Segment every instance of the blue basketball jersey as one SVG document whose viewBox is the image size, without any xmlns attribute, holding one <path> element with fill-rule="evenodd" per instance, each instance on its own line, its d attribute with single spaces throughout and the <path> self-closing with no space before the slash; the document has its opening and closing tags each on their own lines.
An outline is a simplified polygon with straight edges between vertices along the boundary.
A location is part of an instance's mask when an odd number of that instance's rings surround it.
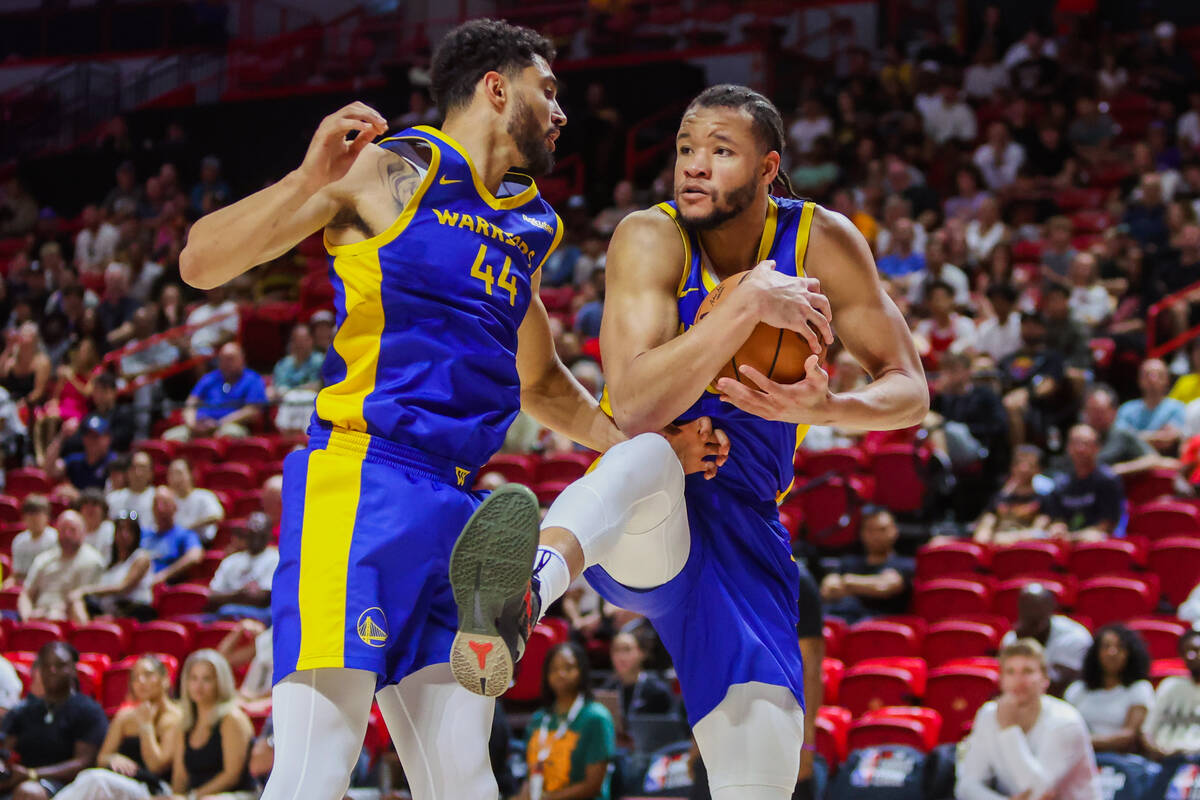
<svg viewBox="0 0 1200 800">
<path fill-rule="evenodd" d="M 762 419 L 721 400 L 711 389 L 706 391 L 679 419 L 683 421 L 709 415 L 715 427 L 723 429 L 730 438 L 732 445 L 729 458 L 714 480 L 761 500 L 782 501 L 794 482 L 794 454 L 809 427 Z M 773 258 L 778 272 L 792 276 L 803 276 L 812 219 L 816 205 L 810 201 L 769 197 L 767 216 L 755 263 Z M 677 291 L 680 334 L 692 327 L 697 312 L 704 300 L 721 281 L 704 265 L 699 237 L 679 224 L 675 203 L 663 203 L 656 206 L 675 221 L 684 243 L 685 259 Z"/>
<path fill-rule="evenodd" d="M 325 387 L 316 397 L 314 425 L 364 432 L 452 464 L 461 484 L 497 451 L 520 406 L 520 383 L 516 366 L 517 332 L 531 302 L 531 280 L 561 239 L 563 224 L 529 177 L 513 173 L 504 178 L 511 195 L 497 198 L 486 188 L 468 155 L 458 143 L 438 130 L 420 125 L 380 142 L 380 146 L 411 159 L 416 149 L 428 149 L 428 168 L 403 212 L 387 230 L 362 242 L 337 246 L 326 240 L 339 327 L 321 371 Z"/>
</svg>

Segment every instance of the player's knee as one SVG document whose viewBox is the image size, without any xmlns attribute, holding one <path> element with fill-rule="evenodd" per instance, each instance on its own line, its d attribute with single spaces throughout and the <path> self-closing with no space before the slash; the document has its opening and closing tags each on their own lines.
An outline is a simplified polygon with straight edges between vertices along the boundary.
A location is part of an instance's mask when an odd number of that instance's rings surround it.
<svg viewBox="0 0 1200 800">
<path fill-rule="evenodd" d="M 644 433 L 618 445 L 609 451 L 627 479 L 638 486 L 659 488 L 682 495 L 684 477 L 681 465 L 671 445 L 664 436 L 654 433 Z"/>
</svg>

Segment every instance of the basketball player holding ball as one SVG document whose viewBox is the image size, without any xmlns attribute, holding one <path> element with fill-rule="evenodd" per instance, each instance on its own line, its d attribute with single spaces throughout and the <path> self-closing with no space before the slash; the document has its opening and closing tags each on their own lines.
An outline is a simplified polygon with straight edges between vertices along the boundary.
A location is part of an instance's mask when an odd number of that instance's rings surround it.
<svg viewBox="0 0 1200 800">
<path fill-rule="evenodd" d="M 849 221 L 810 202 L 773 195 L 785 140 L 781 116 L 768 99 L 748 88 L 726 85 L 706 89 L 686 109 L 677 136 L 675 200 L 628 216 L 615 231 L 607 256 L 607 289 L 601 341 L 610 410 L 619 428 L 631 434 L 706 415 L 730 436 L 729 458 L 711 481 L 684 475 L 666 447 L 636 449 L 642 437 L 610 448 L 591 472 L 564 490 L 545 516 L 531 587 L 534 620 L 580 570 L 606 600 L 649 617 L 673 659 L 714 800 L 785 800 L 792 797 L 800 770 L 804 721 L 801 659 L 797 640 L 798 576 L 776 507 L 792 484 L 794 451 L 811 423 L 865 430 L 901 429 L 920 422 L 928 408 L 928 387 L 907 324 L 881 286 L 868 245 Z M 875 379 L 862 389 L 833 395 L 819 357 L 833 340 L 832 320 L 844 345 Z M 802 379 L 785 377 L 779 357 L 802 364 Z M 718 302 L 701 306 L 722 280 L 749 270 L 723 286 Z M 762 324 L 769 348 L 746 341 Z M 468 524 L 458 547 L 476 536 Z"/>
</svg>

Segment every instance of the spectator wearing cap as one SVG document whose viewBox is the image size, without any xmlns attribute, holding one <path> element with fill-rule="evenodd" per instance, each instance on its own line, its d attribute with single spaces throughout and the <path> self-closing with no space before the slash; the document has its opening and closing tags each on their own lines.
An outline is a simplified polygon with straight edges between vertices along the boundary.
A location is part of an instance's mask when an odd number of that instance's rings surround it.
<svg viewBox="0 0 1200 800">
<path fill-rule="evenodd" d="M 316 312 L 310 317 L 309 324 L 313 339 L 314 351 L 318 353 L 323 357 L 332 346 L 335 330 L 335 319 L 333 313 L 327 310 L 321 310 Z"/>
<path fill-rule="evenodd" d="M 37 556 L 57 546 L 58 531 L 49 525 L 49 503 L 44 495 L 32 494 L 25 497 L 22 503 L 22 520 L 26 528 L 14 538 L 12 546 L 13 572 L 6 585 L 23 582 Z"/>
<path fill-rule="evenodd" d="M 189 396 L 183 413 L 184 425 L 169 429 L 163 438 L 186 442 L 189 438 L 210 436 L 227 437 L 243 437 L 247 435 L 249 426 L 260 420 L 264 406 L 268 403 L 265 384 L 260 375 L 246 367 L 242 349 L 238 344 L 230 342 L 221 347 L 218 358 L 218 368 L 204 376 L 197 384 Z"/>
<path fill-rule="evenodd" d="M 272 384 L 268 390 L 268 399 L 274 404 L 280 405 L 275 421 L 277 428 L 286 431 L 302 431 L 306 429 L 317 392 L 321 387 L 321 370 L 324 360 L 323 354 L 314 351 L 312 332 L 307 324 L 300 324 L 293 327 L 289 341 L 289 351 L 274 367 Z"/>
<path fill-rule="evenodd" d="M 167 484 L 176 498 L 177 508 L 174 520 L 177 526 L 196 532 L 204 542 L 211 542 L 216 535 L 218 524 L 225 518 L 225 511 L 220 501 L 211 490 L 195 487 L 190 464 L 184 459 L 180 458 L 170 462 L 167 474 Z"/>
<path fill-rule="evenodd" d="M 56 546 L 38 555 L 30 568 L 17 602 L 18 612 L 23 621 L 34 619 L 67 620 L 69 615 L 69 593 L 72 588 L 93 584 L 104 570 L 104 562 L 99 553 L 84 541 L 84 521 L 77 511 L 66 510 L 57 519 L 58 538 Z"/>
<path fill-rule="evenodd" d="M 1177 448 L 1184 425 L 1185 405 L 1179 401 L 1167 395 L 1170 377 L 1167 365 L 1160 359 L 1154 358 L 1145 360 L 1140 368 L 1138 383 L 1142 397 L 1122 403 L 1117 414 L 1117 423 L 1137 432 L 1141 438 L 1161 453 L 1169 453 Z"/>
<path fill-rule="evenodd" d="M 228 290 L 223 286 L 213 288 L 206 293 L 204 303 L 196 308 L 188 315 L 185 323 L 189 326 L 201 326 L 191 335 L 190 348 L 193 355 L 207 356 L 213 354 L 224 344 L 236 338 L 239 326 L 238 308 L 236 303 L 228 297 Z"/>
<path fill-rule="evenodd" d="M 74 506 L 84 520 L 84 540 L 96 550 L 104 558 L 108 558 L 112 550 L 114 523 L 109 517 L 109 507 L 104 494 L 100 489 L 84 489 Z"/>
<path fill-rule="evenodd" d="M 81 491 L 88 488 L 104 488 L 107 482 L 109 467 L 115 456 L 111 448 L 111 437 L 107 421 L 99 415 L 91 414 L 80 423 L 76 420 L 67 420 L 47 449 L 46 459 L 51 477 L 58 481 L 65 478 L 74 489 Z M 60 456 L 64 441 L 78 430 L 82 432 L 83 451 Z"/>
<path fill-rule="evenodd" d="M 200 180 L 192 189 L 190 195 L 190 205 L 193 212 L 198 215 L 205 214 L 228 203 L 232 196 L 230 188 L 221 176 L 221 166 L 220 161 L 216 156 L 208 155 L 201 161 Z"/>
<path fill-rule="evenodd" d="M 232 546 L 233 552 L 223 559 L 210 583 L 208 608 L 224 617 L 237 619 L 251 617 L 269 624 L 271 618 L 270 605 L 272 579 L 279 560 L 278 549 L 270 545 L 270 521 L 264 512 L 255 512 L 248 519 L 244 527 L 237 528 L 233 533 Z"/>
<path fill-rule="evenodd" d="M 110 514 L 114 515 L 126 511 L 135 511 L 143 522 L 151 519 L 155 493 L 153 460 L 147 451 L 139 451 L 131 456 L 127 479 L 127 484 L 123 487 L 111 490 L 107 496 Z"/>
<path fill-rule="evenodd" d="M 164 486 L 155 490 L 152 515 L 142 529 L 141 546 L 150 552 L 153 559 L 153 583 L 170 582 L 182 576 L 193 566 L 203 560 L 204 550 L 198 535 L 193 531 L 182 528 L 174 522 L 177 505 L 171 490 Z"/>
</svg>

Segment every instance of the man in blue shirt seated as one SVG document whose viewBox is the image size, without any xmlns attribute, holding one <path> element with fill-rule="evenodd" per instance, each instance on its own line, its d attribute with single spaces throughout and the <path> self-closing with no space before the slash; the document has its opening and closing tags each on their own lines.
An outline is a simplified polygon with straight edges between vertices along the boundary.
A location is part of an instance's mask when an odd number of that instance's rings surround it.
<svg viewBox="0 0 1200 800">
<path fill-rule="evenodd" d="M 203 560 L 204 552 L 199 536 L 193 531 L 178 526 L 173 522 L 177 507 L 174 496 L 168 487 L 161 486 L 156 489 L 153 504 L 153 521 L 143 521 L 141 547 L 152 554 L 152 579 L 153 583 L 172 582 L 184 576 L 189 569 Z"/>
<path fill-rule="evenodd" d="M 47 448 L 46 457 L 51 477 L 56 480 L 66 479 L 78 491 L 90 488 L 104 489 L 107 481 L 110 463 L 117 457 L 111 450 L 111 438 L 107 419 L 97 414 L 91 414 L 80 423 L 76 420 L 66 420 L 59 433 Z M 60 456 L 64 441 L 73 434 L 80 430 L 84 450 L 69 454 L 65 458 Z"/>
<path fill-rule="evenodd" d="M 1048 533 L 1053 538 L 1087 541 L 1101 540 L 1113 534 L 1123 515 L 1124 493 L 1122 481 L 1108 466 L 1099 462 L 1100 443 L 1098 433 L 1088 425 L 1077 425 L 1069 431 L 1067 449 L 1072 465 L 1070 470 L 1060 477 L 1055 488 L 1048 499 L 1047 510 L 1052 520 Z"/>
<path fill-rule="evenodd" d="M 1170 375 L 1166 365 L 1161 359 L 1147 359 L 1140 368 L 1138 384 L 1143 397 L 1123 403 L 1118 410 L 1116 423 L 1139 433 L 1141 438 L 1162 454 L 1173 454 L 1178 446 L 1181 433 L 1184 427 L 1184 403 L 1167 396 L 1170 386 Z"/>
<path fill-rule="evenodd" d="M 239 344 L 231 342 L 222 346 L 218 354 L 218 368 L 201 378 L 189 396 L 183 414 L 185 424 L 166 431 L 163 438 L 181 441 L 203 437 L 246 437 L 249 433 L 248 426 L 258 420 L 268 402 L 264 381 L 255 371 L 246 368 L 244 354 Z"/>
</svg>

